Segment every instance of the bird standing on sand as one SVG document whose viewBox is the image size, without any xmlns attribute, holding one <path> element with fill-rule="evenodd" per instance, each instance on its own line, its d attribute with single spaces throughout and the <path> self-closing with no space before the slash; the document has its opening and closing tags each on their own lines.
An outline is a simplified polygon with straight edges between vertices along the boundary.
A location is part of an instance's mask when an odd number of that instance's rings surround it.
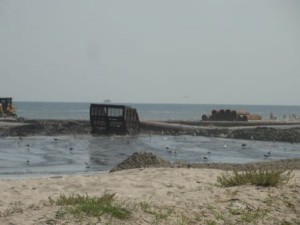
<svg viewBox="0 0 300 225">
<path fill-rule="evenodd" d="M 268 151 L 265 155 L 264 153 L 264 157 L 267 158 L 271 156 L 271 151 Z"/>
<path fill-rule="evenodd" d="M 31 145 L 30 144 L 26 144 L 28 155 L 30 152 L 30 147 Z"/>
</svg>

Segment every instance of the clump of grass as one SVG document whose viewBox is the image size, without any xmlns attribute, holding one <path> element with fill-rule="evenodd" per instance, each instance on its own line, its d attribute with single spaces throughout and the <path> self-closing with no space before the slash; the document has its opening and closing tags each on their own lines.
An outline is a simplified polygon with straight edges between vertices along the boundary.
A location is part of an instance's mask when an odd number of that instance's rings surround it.
<svg viewBox="0 0 300 225">
<path fill-rule="evenodd" d="M 152 204 L 152 203 L 147 202 L 143 201 L 145 202 L 140 202 L 139 205 L 142 210 L 142 211 L 146 213 L 154 216 L 155 218 L 156 223 L 158 223 L 158 222 L 166 219 L 169 217 L 170 217 L 174 210 L 172 207 L 158 207 Z"/>
<path fill-rule="evenodd" d="M 267 187 L 276 187 L 280 185 L 286 184 L 293 176 L 291 170 L 287 171 L 288 170 L 249 170 L 251 171 L 247 171 L 239 172 L 235 171 L 234 170 L 232 174 L 227 173 L 220 175 L 222 176 L 217 177 L 217 181 L 220 185 L 224 187 L 237 186 L 249 184 L 252 185 Z"/>
<path fill-rule="evenodd" d="M 1 213 L 0 216 L 1 218 L 1 214 L 4 216 L 11 216 L 17 213 L 22 213 L 23 211 L 23 210 L 21 206 L 21 202 L 19 201 L 15 202 L 10 203 L 8 208 L 2 213 L 0 212 Z"/>
<path fill-rule="evenodd" d="M 65 194 L 60 195 L 58 199 L 54 200 L 49 196 L 49 201 L 51 205 L 65 206 L 69 207 L 68 210 L 70 213 L 77 217 L 84 215 L 89 216 L 99 217 L 106 214 L 119 219 L 127 219 L 131 217 L 131 212 L 127 209 L 118 204 L 115 199 L 115 194 L 109 194 L 105 193 L 102 197 L 89 197 L 88 195 L 84 195 L 74 194 L 69 196 L 63 195 Z"/>
<path fill-rule="evenodd" d="M 266 212 L 264 210 L 260 211 L 259 209 L 255 211 L 247 211 L 242 214 L 241 219 L 244 223 L 245 222 L 249 224 L 252 224 L 256 222 L 260 219 L 264 217 L 266 214 Z"/>
</svg>

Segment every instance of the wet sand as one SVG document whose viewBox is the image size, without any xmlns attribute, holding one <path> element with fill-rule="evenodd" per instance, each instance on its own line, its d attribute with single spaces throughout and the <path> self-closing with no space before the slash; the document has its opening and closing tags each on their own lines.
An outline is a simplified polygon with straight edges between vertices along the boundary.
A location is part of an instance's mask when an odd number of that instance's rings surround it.
<svg viewBox="0 0 300 225">
<path fill-rule="evenodd" d="M 279 142 L 250 141 L 221 138 L 216 138 L 186 135 L 179 136 L 165 135 L 146 135 L 141 134 L 137 136 L 103 136 L 81 135 L 38 136 L 16 137 L 0 137 L 0 178 L 35 176 L 42 176 L 50 174 L 71 174 L 86 173 L 98 171 L 108 171 L 122 161 L 135 152 L 150 152 L 160 157 L 173 163 L 173 167 L 202 167 L 222 169 L 230 169 L 240 167 L 251 167 L 249 163 L 264 162 L 262 165 L 268 165 L 275 160 L 285 159 L 285 161 L 276 161 L 276 165 L 282 164 L 281 167 L 286 166 L 292 166 L 296 169 L 297 163 L 293 163 L 295 159 L 300 159 L 300 144 L 294 144 Z M 88 169 L 85 163 L 90 164 Z"/>
</svg>

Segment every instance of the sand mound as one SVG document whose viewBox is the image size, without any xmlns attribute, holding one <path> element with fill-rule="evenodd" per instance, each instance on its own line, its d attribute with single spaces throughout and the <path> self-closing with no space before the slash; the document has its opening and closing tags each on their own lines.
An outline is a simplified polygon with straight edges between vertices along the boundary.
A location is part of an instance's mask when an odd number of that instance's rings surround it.
<svg viewBox="0 0 300 225">
<path fill-rule="evenodd" d="M 170 167 L 171 163 L 157 156 L 150 152 L 137 152 L 135 153 L 120 163 L 115 167 L 110 170 L 110 172 L 113 172 L 128 169 L 140 168 L 155 167 Z"/>
<path fill-rule="evenodd" d="M 258 169 L 265 170 L 300 170 L 300 159 L 271 160 L 266 162 L 262 162 L 244 163 L 246 164 L 238 163 L 190 163 L 183 161 L 179 161 L 172 163 L 159 157 L 151 152 L 136 152 L 120 163 L 115 167 L 108 172 L 112 172 L 130 169 L 141 168 L 164 168 L 168 167 L 173 168 L 202 168 L 224 170 L 228 171 L 233 170 L 239 171 L 258 170 Z"/>
</svg>

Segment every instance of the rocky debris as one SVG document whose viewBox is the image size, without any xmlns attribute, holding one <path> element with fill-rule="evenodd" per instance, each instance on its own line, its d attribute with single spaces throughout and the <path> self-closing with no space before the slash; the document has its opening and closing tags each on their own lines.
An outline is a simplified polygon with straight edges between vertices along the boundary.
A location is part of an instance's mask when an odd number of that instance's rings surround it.
<svg viewBox="0 0 300 225">
<path fill-rule="evenodd" d="M 249 139 L 264 141 L 276 141 L 285 142 L 296 143 L 300 143 L 300 133 L 299 129 L 289 128 L 291 129 L 286 129 L 280 128 L 282 129 L 267 127 L 259 127 L 255 128 L 241 129 L 234 130 L 228 135 L 230 138 L 239 139 Z"/>
<path fill-rule="evenodd" d="M 227 128 L 229 127 L 222 127 L 212 126 L 207 128 L 205 127 L 193 126 L 193 129 L 189 129 L 183 125 L 182 127 L 166 126 L 162 131 L 162 127 L 148 127 L 144 124 L 141 128 L 144 133 L 171 135 L 189 135 L 198 136 L 215 137 L 239 139 L 266 141 L 275 141 L 295 143 L 300 143 L 300 126 L 290 128 L 282 127 L 247 127 L 232 129 Z M 42 135 L 63 135 L 86 134 L 91 134 L 91 128 L 90 121 L 86 120 L 22 120 L 21 126 L 19 121 L 15 122 L 15 125 L 7 126 L 4 125 L 0 126 L 0 136 L 19 136 Z"/>
<path fill-rule="evenodd" d="M 34 135 L 38 134 L 43 133 L 43 132 L 45 128 L 42 124 L 38 123 L 32 123 L 24 125 L 20 126 L 12 127 L 11 128 L 7 130 L 8 135 L 13 136 L 23 136 Z"/>
<path fill-rule="evenodd" d="M 110 172 L 112 172 L 129 169 L 139 168 L 158 167 L 171 167 L 171 163 L 157 156 L 150 152 L 135 152 L 135 153 L 120 163 L 115 167 L 110 170 Z"/>
<path fill-rule="evenodd" d="M 91 130 L 90 121 L 66 120 L 25 120 L 23 125 L 13 126 L 6 128 L 0 129 L 0 136 L 21 136 L 42 135 L 60 135 L 83 134 L 89 134 Z"/>
<path fill-rule="evenodd" d="M 283 159 L 281 160 L 270 160 L 262 162 L 248 163 L 242 164 L 244 163 L 198 163 L 190 164 L 190 168 L 202 168 L 217 169 L 229 171 L 234 171 L 232 170 L 238 171 L 259 170 L 299 170 L 300 168 L 300 159 Z M 183 167 L 185 167 L 184 164 Z"/>
</svg>

